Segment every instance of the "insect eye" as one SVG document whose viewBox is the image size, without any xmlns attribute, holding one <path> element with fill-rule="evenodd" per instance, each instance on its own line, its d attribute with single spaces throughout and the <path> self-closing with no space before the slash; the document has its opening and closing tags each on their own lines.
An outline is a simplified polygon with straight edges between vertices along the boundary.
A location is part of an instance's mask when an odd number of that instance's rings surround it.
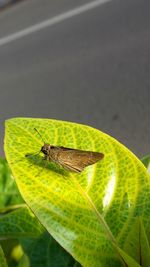
<svg viewBox="0 0 150 267">
<path fill-rule="evenodd" d="M 41 149 L 42 152 L 46 151 L 45 147 L 43 145 Z"/>
</svg>

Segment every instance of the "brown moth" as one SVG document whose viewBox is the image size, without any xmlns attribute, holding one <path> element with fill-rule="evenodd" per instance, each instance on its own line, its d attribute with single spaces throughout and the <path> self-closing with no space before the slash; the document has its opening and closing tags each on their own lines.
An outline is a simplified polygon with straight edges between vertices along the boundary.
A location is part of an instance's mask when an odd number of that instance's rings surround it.
<svg viewBox="0 0 150 267">
<path fill-rule="evenodd" d="M 87 151 L 76 149 L 68 148 L 61 146 L 55 146 L 48 144 L 44 142 L 44 144 L 41 148 L 40 153 L 41 151 L 44 155 L 44 159 L 48 161 L 51 161 L 57 164 L 70 171 L 76 172 L 78 173 L 83 171 L 85 167 L 86 167 L 95 163 L 101 160 L 104 156 L 104 154 L 102 153 L 97 152 Z M 41 138 L 41 136 L 39 132 L 38 132 L 36 128 L 35 129 Z"/>
</svg>

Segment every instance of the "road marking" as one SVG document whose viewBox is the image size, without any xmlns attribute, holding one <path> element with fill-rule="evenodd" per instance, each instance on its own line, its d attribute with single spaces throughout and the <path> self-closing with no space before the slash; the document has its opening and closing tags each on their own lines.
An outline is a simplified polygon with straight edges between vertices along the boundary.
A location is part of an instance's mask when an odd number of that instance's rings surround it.
<svg viewBox="0 0 150 267">
<path fill-rule="evenodd" d="M 9 35 L 2 38 L 0 38 L 0 46 L 7 44 L 23 37 L 30 34 L 41 30 L 45 28 L 61 22 L 74 16 L 78 15 L 87 11 L 95 8 L 107 2 L 113 1 L 111 0 L 96 0 L 86 4 L 73 9 L 66 12 L 58 15 L 34 25 L 19 31 Z"/>
</svg>

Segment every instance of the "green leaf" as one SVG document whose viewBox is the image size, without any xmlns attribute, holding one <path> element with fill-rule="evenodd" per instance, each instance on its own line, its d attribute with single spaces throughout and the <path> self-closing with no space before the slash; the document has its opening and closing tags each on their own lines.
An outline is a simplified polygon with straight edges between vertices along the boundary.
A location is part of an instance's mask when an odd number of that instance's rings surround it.
<svg viewBox="0 0 150 267">
<path fill-rule="evenodd" d="M 14 256 L 13 252 L 19 244 L 17 240 L 13 238 L 14 239 L 1 239 L 1 246 L 3 250 L 5 257 L 7 261 L 7 263 L 9 266 L 10 267 L 14 267 L 14 261 L 17 261 L 13 259 L 15 258 L 13 257 L 12 258 L 12 253 L 13 255 Z"/>
<path fill-rule="evenodd" d="M 30 262 L 28 256 L 25 254 L 24 254 L 19 263 L 18 267 L 31 267 L 30 264 Z"/>
<path fill-rule="evenodd" d="M 78 262 L 74 262 L 76 263 L 72 266 L 75 267 L 82 267 Z"/>
<path fill-rule="evenodd" d="M 118 248 L 118 250 L 120 254 L 124 260 L 126 264 L 127 267 L 141 267 L 141 265 L 140 265 L 131 257 L 124 251 L 122 249 Z"/>
<path fill-rule="evenodd" d="M 19 241 L 26 253 L 21 260 L 18 267 L 26 265 L 26 261 L 30 261 L 30 267 L 43 267 L 49 266 L 62 267 L 66 266 L 67 267 L 73 267 L 74 260 L 55 240 L 48 234 L 35 217 L 29 210 L 28 208 L 24 207 L 11 212 L 6 215 L 0 216 L 0 235 L 1 239 L 7 238 L 7 244 L 11 238 L 18 238 Z"/>
<path fill-rule="evenodd" d="M 39 236 L 36 240 L 32 240 L 28 246 L 25 251 L 28 256 L 30 260 L 30 267 L 50 267 L 48 266 L 55 267 L 73 267 L 75 262 L 75 261 L 55 240 L 46 232 L 43 233 L 43 234 Z"/>
<path fill-rule="evenodd" d="M 140 237 L 138 238 L 140 238 L 141 256 L 141 263 L 142 267 L 149 267 L 150 263 L 150 248 L 147 236 L 145 230 L 143 223 L 140 217 L 140 223 L 139 221 L 140 226 L 139 229 L 140 227 L 140 233 L 139 231 Z"/>
<path fill-rule="evenodd" d="M 0 212 L 4 212 L 7 210 L 6 207 L 10 208 L 14 208 L 12 207 L 10 207 L 10 206 L 19 204 L 23 202 L 22 198 L 19 192 L 13 177 L 11 173 L 10 169 L 5 159 L 0 158 Z M 15 208 L 16 206 L 13 207 Z"/>
<path fill-rule="evenodd" d="M 30 238 L 35 238 L 41 234 L 43 233 L 43 228 L 40 223 L 39 223 L 35 217 L 28 208 L 24 207 L 25 208 L 20 208 L 13 211 L 7 214 L 0 217 L 0 238 L 3 239 L 18 238 L 18 239 L 23 237 Z"/>
<path fill-rule="evenodd" d="M 2 249 L 0 245 L 0 267 L 8 267 L 4 254 Z"/>
<path fill-rule="evenodd" d="M 137 216 L 141 215 L 149 238 L 150 234 L 149 224 L 150 222 L 150 178 L 145 167 L 128 149 L 111 137 L 97 130 L 90 127 L 73 123 L 44 119 L 17 118 L 6 121 L 5 146 L 5 150 L 6 156 L 20 191 L 25 201 L 48 231 L 72 256 L 84 266 L 88 267 L 121 266 L 120 258 L 117 252 L 117 246 L 123 247 L 128 236 L 129 231 L 135 221 Z M 38 152 L 43 144 L 41 139 L 34 128 L 37 128 L 45 141 L 53 145 L 68 147 L 77 149 L 97 151 L 104 153 L 104 159 L 96 164 L 88 167 L 82 172 L 78 174 L 67 171 L 55 164 L 50 162 L 46 164 L 42 159 L 42 155 L 36 155 L 32 157 L 25 157 L 26 154 Z"/>
<path fill-rule="evenodd" d="M 0 216 L 0 237 L 2 246 L 9 264 L 13 264 L 14 261 L 18 263 L 18 261 L 22 255 L 21 254 L 21 246 L 20 246 L 22 239 L 31 240 L 32 238 L 32 243 L 42 234 L 46 231 L 45 230 L 30 210 L 26 207 L 22 207 L 15 210 L 6 214 Z"/>
<path fill-rule="evenodd" d="M 141 159 L 142 162 L 148 170 L 149 175 L 150 173 L 150 155 L 148 155 L 144 157 Z"/>
<path fill-rule="evenodd" d="M 10 245 L 12 242 L 10 238 L 18 238 L 21 242 L 23 236 L 25 242 L 29 244 L 28 251 L 30 258 L 31 266 L 49 266 L 49 264 L 54 265 L 54 259 L 57 259 L 62 266 L 72 266 L 69 262 L 74 261 L 70 255 L 49 235 L 49 238 L 46 238 L 45 230 L 43 228 L 43 235 L 41 225 L 40 227 L 40 231 L 36 231 L 39 229 L 39 223 L 34 217 L 32 213 L 25 207 L 23 209 L 19 209 L 16 211 L 12 212 L 1 218 L 0 223 L 0 230 L 1 238 L 8 238 L 5 245 L 4 244 L 6 250 L 8 246 L 8 241 Z M 7 212 L 14 209 L 18 208 L 20 206 L 19 203 L 23 202 L 23 201 L 17 188 L 9 167 L 5 159 L 0 158 L 0 212 Z M 29 265 L 29 259 L 25 253 L 18 266 L 25 266 Z M 33 221 L 34 229 L 30 228 Z M 47 245 L 51 249 L 47 250 Z M 42 248 L 43 250 L 42 256 L 41 253 Z M 47 251 L 47 254 L 44 252 Z M 23 219 L 26 218 L 26 220 Z"/>
<path fill-rule="evenodd" d="M 149 267 L 150 259 L 150 249 L 147 237 L 145 231 L 144 226 L 140 217 L 138 218 L 137 218 L 135 222 L 132 226 L 124 247 L 124 250 L 133 258 L 143 267 Z"/>
</svg>

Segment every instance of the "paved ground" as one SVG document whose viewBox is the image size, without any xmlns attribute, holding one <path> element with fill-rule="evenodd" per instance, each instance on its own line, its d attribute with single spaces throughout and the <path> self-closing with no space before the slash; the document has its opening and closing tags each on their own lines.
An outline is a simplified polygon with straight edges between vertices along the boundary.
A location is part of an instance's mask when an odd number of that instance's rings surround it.
<svg viewBox="0 0 150 267">
<path fill-rule="evenodd" d="M 78 122 L 96 127 L 118 139 L 139 156 L 150 153 L 150 30 L 150 1 L 132 0 L 112 0 L 75 16 L 69 18 L 13 41 L 8 38 L 8 43 L 1 44 L 4 37 L 29 27 L 90 2 L 82 0 L 43 0 L 25 0 L 0 13 L 0 154 L 3 155 L 3 142 L 4 120 L 11 117 L 18 116 L 45 117 Z"/>
</svg>

